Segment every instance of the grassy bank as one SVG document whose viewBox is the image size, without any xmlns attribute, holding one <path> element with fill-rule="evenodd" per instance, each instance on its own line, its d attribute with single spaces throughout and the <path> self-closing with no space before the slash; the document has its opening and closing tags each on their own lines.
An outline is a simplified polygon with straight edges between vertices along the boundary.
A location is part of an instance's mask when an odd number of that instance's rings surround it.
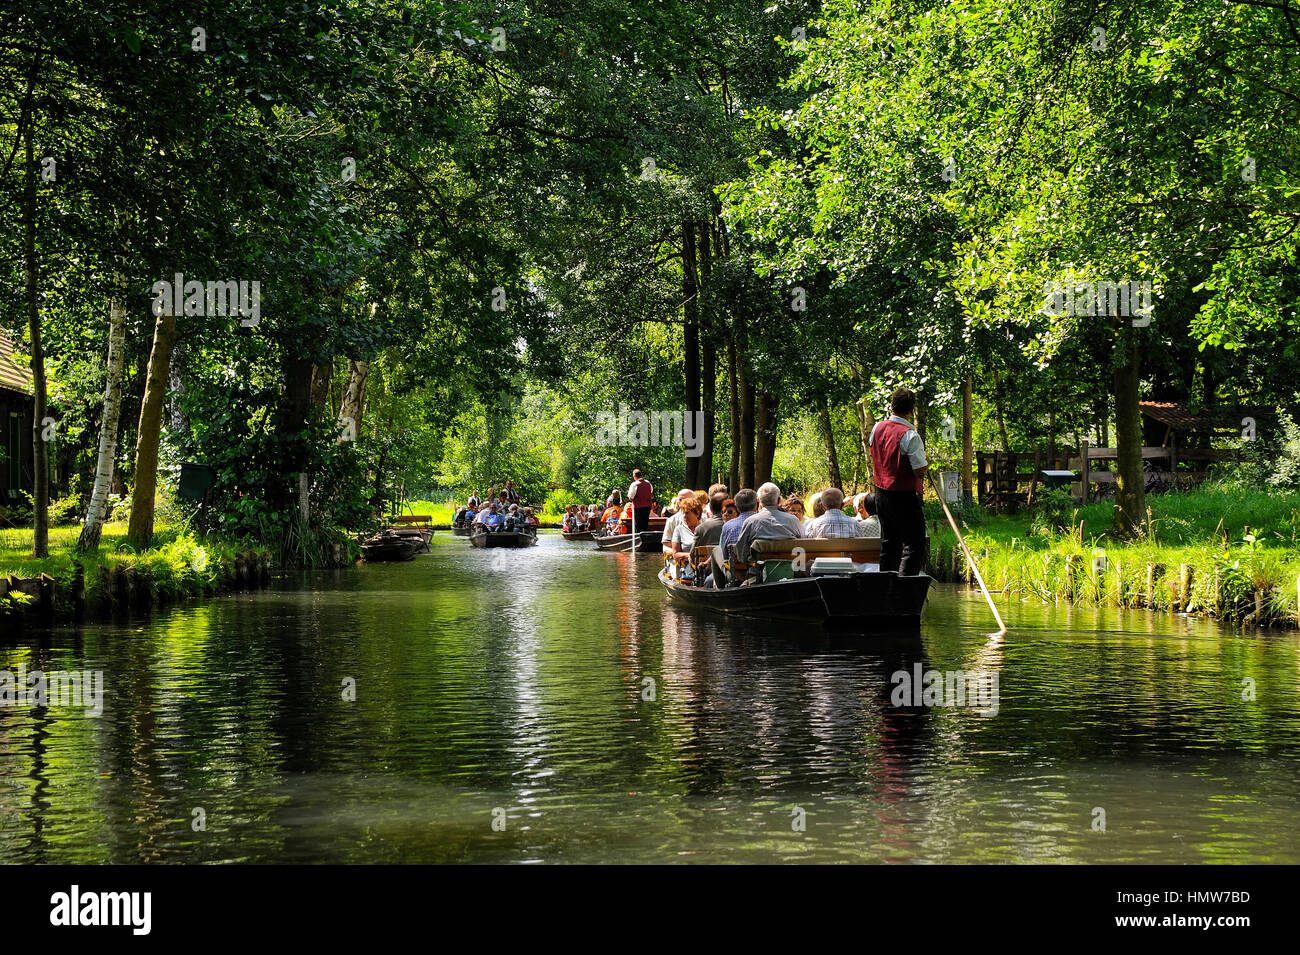
<svg viewBox="0 0 1300 955">
<path fill-rule="evenodd" d="M 1213 616 L 1243 624 L 1266 626 L 1296 626 L 1298 609 L 1297 581 L 1300 573 L 1300 494 L 1253 487 L 1209 486 L 1147 498 L 1152 520 L 1149 534 L 1134 540 L 1117 539 L 1110 532 L 1112 504 L 1104 502 L 1080 508 L 1061 507 L 1055 500 L 1031 513 L 1012 516 L 981 514 L 977 507 L 963 512 L 958 520 L 989 588 L 1012 595 Z M 938 507 L 926 509 L 932 524 L 931 573 L 941 580 L 970 579 L 968 566 Z"/>
<path fill-rule="evenodd" d="M 126 523 L 106 524 L 97 553 L 76 554 L 75 547 L 81 527 L 75 525 L 50 529 L 48 559 L 33 558 L 31 529 L 0 529 L 0 581 L 45 579 L 52 603 L 44 611 L 56 618 L 70 617 L 81 611 L 100 613 L 129 608 L 142 609 L 266 582 L 274 559 L 269 549 L 247 541 L 237 543 L 198 537 L 177 526 L 158 526 L 151 548 L 138 554 L 126 541 Z M 0 614 L 11 619 L 31 614 L 41 600 L 35 595 L 6 585 L 0 600 Z M 356 558 L 354 544 L 342 557 L 344 561 Z"/>
</svg>

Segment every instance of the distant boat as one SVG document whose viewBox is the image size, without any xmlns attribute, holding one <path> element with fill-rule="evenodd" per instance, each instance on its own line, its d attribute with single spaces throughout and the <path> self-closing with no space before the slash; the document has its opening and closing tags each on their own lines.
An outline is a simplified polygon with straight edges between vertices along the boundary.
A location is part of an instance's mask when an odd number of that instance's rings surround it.
<svg viewBox="0 0 1300 955">
<path fill-rule="evenodd" d="M 607 551 L 620 552 L 630 552 L 633 548 L 633 533 L 621 533 L 595 537 L 594 541 L 599 549 Z M 636 543 L 636 552 L 641 553 L 652 553 L 656 555 L 662 555 L 662 530 L 647 530 L 639 533 Z"/>
<path fill-rule="evenodd" d="M 426 552 L 430 550 L 430 543 L 434 533 L 432 527 L 412 526 L 390 526 L 383 532 L 397 536 L 418 541 L 420 545 L 420 549 Z"/>
<path fill-rule="evenodd" d="M 856 569 L 878 563 L 880 538 L 861 539 L 757 541 L 754 550 L 767 560 L 787 562 L 798 547 L 803 551 L 797 555 L 813 569 L 798 576 L 740 586 L 708 588 L 672 579 L 664 569 L 658 576 L 670 598 L 683 605 L 731 616 L 771 618 L 812 623 L 836 630 L 883 631 L 917 630 L 932 579 L 927 575 L 901 576 L 897 573 Z M 819 566 L 834 571 L 818 573 Z"/>
<path fill-rule="evenodd" d="M 590 541 L 594 539 L 594 532 L 588 528 L 584 530 L 568 531 L 562 531 L 562 536 L 565 541 Z"/>
<path fill-rule="evenodd" d="M 469 537 L 471 533 L 471 522 L 453 522 L 452 526 L 453 536 Z"/>
<path fill-rule="evenodd" d="M 477 528 L 469 537 L 469 542 L 473 547 L 482 548 L 524 548 L 536 545 L 538 542 L 535 530 L 529 531 L 488 531 Z"/>
<path fill-rule="evenodd" d="M 368 539 L 361 544 L 362 557 L 368 562 L 384 562 L 407 561 L 413 559 L 421 549 L 427 549 L 427 543 L 421 536 L 385 531 Z"/>
</svg>

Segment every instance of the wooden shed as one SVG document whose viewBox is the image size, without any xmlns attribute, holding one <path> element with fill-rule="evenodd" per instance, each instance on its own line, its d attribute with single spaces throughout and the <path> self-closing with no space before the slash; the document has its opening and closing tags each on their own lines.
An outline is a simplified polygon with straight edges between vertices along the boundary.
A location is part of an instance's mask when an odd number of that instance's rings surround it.
<svg viewBox="0 0 1300 955">
<path fill-rule="evenodd" d="M 1264 407 L 1234 406 L 1192 413 L 1183 405 L 1171 402 L 1142 401 L 1140 405 L 1143 420 L 1144 444 L 1168 449 L 1169 471 L 1175 473 L 1178 482 L 1204 479 L 1208 466 L 1215 461 L 1239 456 L 1237 448 L 1214 448 L 1214 442 L 1252 440 L 1261 430 L 1274 426 L 1277 420 L 1276 410 Z"/>
<path fill-rule="evenodd" d="M 18 504 L 20 491 L 31 491 L 33 487 L 33 431 L 34 391 L 31 371 L 14 352 L 14 341 L 0 329 L 0 506 Z"/>
</svg>

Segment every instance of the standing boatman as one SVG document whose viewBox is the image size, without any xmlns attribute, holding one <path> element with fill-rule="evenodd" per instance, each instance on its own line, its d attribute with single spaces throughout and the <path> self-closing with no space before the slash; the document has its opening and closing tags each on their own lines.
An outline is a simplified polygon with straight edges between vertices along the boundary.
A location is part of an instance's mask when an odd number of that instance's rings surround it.
<svg viewBox="0 0 1300 955">
<path fill-rule="evenodd" d="M 507 479 L 502 493 L 503 493 L 508 504 L 518 504 L 520 500 L 519 494 L 515 488 L 512 479 Z"/>
<path fill-rule="evenodd" d="M 633 531 L 639 533 L 649 529 L 650 509 L 653 502 L 653 485 L 642 477 L 642 473 L 638 468 L 632 472 L 633 482 L 629 487 L 627 494 L 629 503 L 632 508 L 633 520 Z"/>
<path fill-rule="evenodd" d="M 891 398 L 891 416 L 876 424 L 869 437 L 881 539 L 880 571 L 896 571 L 901 575 L 915 575 L 922 572 L 926 556 L 926 534 L 922 503 L 923 484 L 928 465 L 922 439 L 908 419 L 915 409 L 915 395 L 911 390 L 900 387 Z"/>
</svg>

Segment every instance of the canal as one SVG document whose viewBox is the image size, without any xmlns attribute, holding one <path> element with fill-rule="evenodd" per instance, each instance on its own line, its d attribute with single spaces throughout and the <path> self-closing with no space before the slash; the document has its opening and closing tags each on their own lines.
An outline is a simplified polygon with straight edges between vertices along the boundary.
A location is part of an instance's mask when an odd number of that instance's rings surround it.
<svg viewBox="0 0 1300 955">
<path fill-rule="evenodd" d="M 417 561 L 299 576 L 262 591 L 172 609 L 141 620 L 0 639 L 0 671 L 103 671 L 102 714 L 67 706 L 0 705 L 0 863 L 256 862 L 1300 862 L 1300 657 L 1295 633 L 1246 634 L 1208 621 L 1016 601 L 1003 604 L 1010 634 L 991 641 L 988 608 L 963 588 L 936 586 L 919 637 L 870 641 L 828 637 L 796 626 L 729 622 L 670 607 L 655 579 L 656 561 L 607 554 L 548 533 L 531 551 L 477 551 L 443 532 Z M 895 705 L 897 673 L 976 673 L 995 705 Z"/>
</svg>

